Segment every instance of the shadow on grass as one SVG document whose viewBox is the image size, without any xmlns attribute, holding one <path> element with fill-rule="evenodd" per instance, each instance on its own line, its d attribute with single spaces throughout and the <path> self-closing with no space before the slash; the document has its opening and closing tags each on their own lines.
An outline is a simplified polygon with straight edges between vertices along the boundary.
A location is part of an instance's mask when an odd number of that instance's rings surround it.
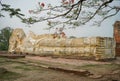
<svg viewBox="0 0 120 81">
<path fill-rule="evenodd" d="M 18 78 L 22 77 L 22 75 L 18 73 L 14 72 L 7 71 L 7 72 L 0 74 L 0 81 L 6 81 L 4 80 L 10 81 L 14 80 Z"/>
</svg>

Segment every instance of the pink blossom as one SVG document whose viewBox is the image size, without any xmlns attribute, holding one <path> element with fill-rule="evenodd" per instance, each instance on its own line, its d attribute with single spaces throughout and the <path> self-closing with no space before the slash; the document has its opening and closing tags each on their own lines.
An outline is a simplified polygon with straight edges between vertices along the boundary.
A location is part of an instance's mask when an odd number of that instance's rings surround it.
<svg viewBox="0 0 120 81">
<path fill-rule="evenodd" d="M 72 3 L 74 3 L 74 0 L 71 0 Z"/>
<path fill-rule="evenodd" d="M 32 10 L 29 10 L 30 15 L 32 12 Z"/>
<path fill-rule="evenodd" d="M 62 2 L 65 2 L 67 0 L 62 0 Z"/>
<path fill-rule="evenodd" d="M 65 2 L 64 3 L 64 4 L 68 4 L 70 2 L 67 1 Z"/>
<path fill-rule="evenodd" d="M 74 0 L 69 0 L 69 4 L 75 3 L 74 2 Z"/>
<path fill-rule="evenodd" d="M 46 5 L 43 3 L 41 3 L 41 6 L 44 7 Z"/>
</svg>

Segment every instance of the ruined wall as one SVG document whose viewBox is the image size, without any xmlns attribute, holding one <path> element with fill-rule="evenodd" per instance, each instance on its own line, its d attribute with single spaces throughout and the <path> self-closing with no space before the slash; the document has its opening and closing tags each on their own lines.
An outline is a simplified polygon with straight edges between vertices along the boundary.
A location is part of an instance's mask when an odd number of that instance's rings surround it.
<svg viewBox="0 0 120 81">
<path fill-rule="evenodd" d="M 18 31 L 21 31 L 19 34 L 19 35 L 23 35 L 23 38 L 21 38 L 22 42 L 19 44 L 18 44 L 15 46 L 15 44 L 10 43 L 10 47 L 9 49 L 11 49 L 12 46 L 13 47 L 15 48 L 12 48 L 12 51 L 10 50 L 8 51 L 10 52 L 14 51 L 17 52 L 27 53 L 31 54 L 42 55 L 54 55 L 60 57 L 58 56 L 68 57 L 66 56 L 77 57 L 84 57 L 91 58 L 91 57 L 97 60 L 101 59 L 114 58 L 115 56 L 115 44 L 113 38 L 105 37 L 92 37 L 86 38 L 88 37 L 76 38 L 71 39 L 65 38 L 56 38 L 54 39 L 52 34 L 36 35 L 32 32 L 30 32 L 30 34 L 26 37 L 25 35 L 21 34 L 20 33 L 25 33 L 21 30 Z M 18 36 L 14 36 L 17 34 L 12 34 L 10 41 L 12 41 L 12 40 L 17 38 L 14 38 Z M 14 33 L 19 29 L 16 29 L 12 32 Z M 19 42 L 16 40 L 17 44 Z M 18 48 L 19 50 L 19 51 L 17 50 Z"/>
<path fill-rule="evenodd" d="M 116 56 L 120 56 L 120 21 L 116 21 L 114 25 L 114 38 L 116 42 L 116 49 L 115 47 L 116 52 Z"/>
</svg>

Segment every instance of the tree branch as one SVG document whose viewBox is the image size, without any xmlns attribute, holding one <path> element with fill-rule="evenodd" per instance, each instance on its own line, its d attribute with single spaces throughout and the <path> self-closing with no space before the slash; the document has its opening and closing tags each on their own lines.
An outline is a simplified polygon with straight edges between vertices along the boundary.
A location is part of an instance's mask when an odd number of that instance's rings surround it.
<svg viewBox="0 0 120 81">
<path fill-rule="evenodd" d="M 0 5 L 2 5 L 1 1 L 0 0 Z"/>
<path fill-rule="evenodd" d="M 92 17 L 96 17 L 95 16 L 102 7 L 105 6 L 113 1 L 114 0 L 110 0 L 103 3 L 103 4 L 99 6 L 99 7 L 95 12 L 95 13 L 86 21 L 82 23 L 84 24 L 88 22 L 92 19 L 94 18 Z"/>
<path fill-rule="evenodd" d="M 76 19 L 77 20 L 79 16 L 82 9 L 82 2 L 84 1 L 81 1 L 79 5 L 79 8 L 77 9 L 79 9 Z"/>
<path fill-rule="evenodd" d="M 116 15 L 120 10 L 116 10 L 116 12 L 107 16 L 102 19 L 100 23 L 101 23 L 108 18 Z"/>
<path fill-rule="evenodd" d="M 66 12 L 56 16 L 52 17 L 45 18 L 41 20 L 41 19 L 35 21 L 38 22 L 39 22 L 47 20 L 54 19 L 60 17 L 65 16 L 72 11 L 72 10 L 75 6 L 80 5 L 79 13 L 77 14 L 78 16 L 75 18 L 77 19 L 80 13 L 82 5 L 82 2 L 87 0 L 80 0 L 75 4 L 71 5 L 71 8 Z M 62 6 L 58 6 L 57 7 L 49 8 L 52 9 L 59 7 L 64 7 Z M 45 10 L 49 10 L 47 9 L 42 9 Z M 32 24 L 33 24 L 33 23 L 32 22 Z"/>
</svg>

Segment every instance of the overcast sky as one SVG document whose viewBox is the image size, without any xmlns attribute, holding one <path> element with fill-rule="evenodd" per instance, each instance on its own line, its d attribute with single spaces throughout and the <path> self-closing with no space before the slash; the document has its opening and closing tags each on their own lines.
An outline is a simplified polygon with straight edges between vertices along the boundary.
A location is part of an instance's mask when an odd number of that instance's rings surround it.
<svg viewBox="0 0 120 81">
<path fill-rule="evenodd" d="M 120 21 L 120 13 L 118 14 L 117 15 L 106 20 L 104 20 L 106 21 L 102 23 L 100 27 L 92 26 L 88 24 L 83 26 L 81 26 L 75 29 L 67 29 L 63 31 L 65 32 L 67 36 L 85 37 L 101 36 L 106 37 L 113 37 L 113 25 L 115 21 Z M 37 34 L 53 33 L 54 33 L 54 29 L 51 29 L 50 31 L 48 30 L 43 29 L 47 27 L 48 27 L 46 23 L 44 22 L 37 23 L 33 25 L 30 27 L 26 26 L 26 24 L 21 23 L 20 19 L 16 17 L 10 18 L 8 14 L 7 13 L 3 13 L 5 14 L 5 17 L 4 18 L 0 18 L 0 29 L 8 26 L 14 28 L 23 28 L 25 30 L 26 34 L 30 31 L 32 31 Z M 2 0 L 2 3 L 10 4 L 12 8 L 13 7 L 16 8 L 20 8 L 22 13 L 26 15 L 28 18 L 30 15 L 30 13 L 29 15 L 28 10 L 33 9 L 35 9 L 37 5 L 38 2 L 51 3 L 52 5 L 56 5 L 60 3 L 61 0 Z M 120 3 L 115 3 L 113 4 L 118 4 L 116 5 L 120 4 Z"/>
</svg>

